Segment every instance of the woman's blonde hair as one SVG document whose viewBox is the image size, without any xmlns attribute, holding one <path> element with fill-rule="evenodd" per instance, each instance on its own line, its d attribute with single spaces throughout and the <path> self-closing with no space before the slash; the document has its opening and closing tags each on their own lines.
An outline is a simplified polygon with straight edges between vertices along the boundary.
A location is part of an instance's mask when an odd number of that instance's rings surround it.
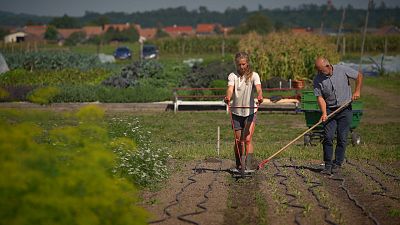
<svg viewBox="0 0 400 225">
<path fill-rule="evenodd" d="M 246 84 L 251 79 L 253 72 L 250 65 L 250 60 L 249 55 L 245 52 L 239 52 L 235 54 L 235 61 L 236 67 L 238 64 L 240 59 L 245 59 L 247 63 L 248 66 L 246 72 L 245 70 L 244 75 L 246 79 Z"/>
</svg>

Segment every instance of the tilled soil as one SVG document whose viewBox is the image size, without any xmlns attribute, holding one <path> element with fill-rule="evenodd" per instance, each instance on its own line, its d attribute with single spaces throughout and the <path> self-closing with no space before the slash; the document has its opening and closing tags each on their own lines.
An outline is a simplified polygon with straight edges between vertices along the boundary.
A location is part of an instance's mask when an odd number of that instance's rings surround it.
<svg viewBox="0 0 400 225">
<path fill-rule="evenodd" d="M 348 160 L 338 173 L 332 176 L 320 175 L 321 166 L 312 162 L 288 159 L 279 159 L 269 162 L 264 169 L 255 173 L 252 177 L 241 179 L 233 178 L 228 170 L 235 164 L 230 160 L 207 159 L 209 160 L 187 162 L 165 183 L 165 187 L 155 192 L 146 191 L 142 193 L 143 202 L 142 206 L 151 212 L 152 216 L 149 220 L 149 224 L 317 224 L 400 224 L 400 178 L 398 165 L 382 165 L 376 162 Z"/>
</svg>

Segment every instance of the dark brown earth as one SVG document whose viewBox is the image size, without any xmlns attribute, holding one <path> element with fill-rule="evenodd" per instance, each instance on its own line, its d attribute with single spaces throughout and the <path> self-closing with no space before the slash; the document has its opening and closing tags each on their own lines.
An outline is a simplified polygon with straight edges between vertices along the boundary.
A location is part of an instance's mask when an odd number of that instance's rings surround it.
<svg viewBox="0 0 400 225">
<path fill-rule="evenodd" d="M 156 192 L 143 192 L 143 206 L 154 215 L 149 221 L 155 224 L 349 224 L 353 225 L 362 224 L 399 224 L 400 202 L 400 175 L 395 173 L 396 169 L 389 165 L 381 165 L 377 162 L 357 161 L 350 161 L 336 174 L 330 177 L 319 174 L 320 165 L 311 162 L 286 159 L 279 159 L 268 163 L 264 169 L 255 173 L 252 178 L 238 179 L 234 178 L 226 171 L 233 166 L 233 161 L 227 160 L 213 162 L 209 160 L 197 161 L 192 161 L 181 166 L 179 171 L 172 176 L 161 190 Z"/>
</svg>

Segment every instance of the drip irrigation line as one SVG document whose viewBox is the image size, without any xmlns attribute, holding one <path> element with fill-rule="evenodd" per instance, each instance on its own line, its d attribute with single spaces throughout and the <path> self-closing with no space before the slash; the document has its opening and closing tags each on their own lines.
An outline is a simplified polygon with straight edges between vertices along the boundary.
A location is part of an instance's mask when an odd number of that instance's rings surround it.
<svg viewBox="0 0 400 225">
<path fill-rule="evenodd" d="M 367 160 L 367 164 L 368 164 L 374 167 L 386 176 L 391 177 L 396 181 L 400 181 L 400 176 L 395 175 L 387 172 L 383 169 L 382 168 L 375 164 L 369 163 Z"/>
<path fill-rule="evenodd" d="M 295 172 L 298 176 L 302 178 L 302 179 L 305 184 L 309 183 L 312 185 L 307 188 L 307 189 L 313 196 L 317 202 L 319 207 L 323 209 L 325 211 L 324 215 L 324 219 L 327 224 L 334 225 L 338 225 L 338 224 L 331 220 L 329 217 L 330 214 L 329 207 L 323 204 L 321 200 L 316 193 L 314 189 L 324 185 L 321 182 L 315 179 L 311 181 L 308 181 L 306 176 L 305 176 L 299 172 L 300 167 L 296 166 L 294 161 L 291 157 L 290 159 L 291 163 L 293 166 Z"/>
<path fill-rule="evenodd" d="M 372 195 L 379 195 L 385 197 L 387 197 L 394 200 L 400 201 L 400 198 L 398 197 L 387 195 L 388 189 L 383 183 L 373 176 L 367 172 L 360 166 L 352 162 L 347 159 L 347 163 L 352 166 L 356 168 L 357 172 L 358 171 L 369 178 L 373 181 L 378 184 L 381 190 L 379 191 L 372 192 Z"/>
<path fill-rule="evenodd" d="M 366 209 L 351 193 L 349 189 L 346 187 L 345 182 L 346 184 L 346 179 L 343 177 L 331 177 L 330 179 L 337 181 L 340 181 L 340 185 L 339 187 L 343 189 L 346 193 L 347 197 L 359 208 L 360 208 L 365 215 L 377 225 L 381 225 L 380 224 L 376 218 L 369 212 Z"/>
<path fill-rule="evenodd" d="M 285 195 L 291 198 L 291 199 L 284 203 L 282 203 L 287 205 L 287 206 L 299 209 L 303 209 L 299 212 L 296 212 L 295 214 L 295 218 L 294 222 L 298 225 L 301 225 L 300 218 L 300 216 L 305 208 L 305 206 L 291 203 L 299 199 L 296 196 L 296 195 L 289 193 L 288 186 L 286 182 L 288 180 L 288 176 L 283 174 L 282 173 L 278 165 L 277 164 L 276 160 L 274 160 L 272 161 L 274 166 L 278 172 L 274 174 L 275 177 L 279 177 L 284 178 L 278 182 L 285 187 Z"/>
<path fill-rule="evenodd" d="M 198 181 L 194 178 L 198 175 L 202 173 L 206 173 L 208 171 L 207 170 L 203 168 L 198 168 L 202 161 L 198 162 L 193 170 L 193 174 L 187 177 L 187 178 L 190 182 L 183 187 L 181 189 L 176 195 L 175 197 L 175 201 L 168 205 L 163 209 L 164 215 L 168 215 L 165 218 L 153 221 L 150 221 L 149 224 L 154 224 L 164 222 L 171 218 L 172 218 L 172 214 L 168 211 L 168 209 L 181 203 L 181 199 L 180 196 L 185 192 L 186 192 L 188 187 L 197 182 Z M 204 200 L 195 205 L 202 210 L 189 213 L 181 214 L 176 216 L 176 218 L 184 222 L 197 225 L 200 225 L 200 223 L 185 218 L 186 216 L 197 215 L 205 212 L 209 209 L 202 204 L 205 204 L 208 200 L 209 199 L 208 195 L 213 189 L 212 190 L 213 185 L 217 180 L 217 176 L 222 170 L 221 171 L 222 164 L 222 160 L 219 160 L 218 164 L 219 162 L 218 168 L 220 169 L 214 170 L 210 170 L 214 173 L 214 177 L 212 180 L 208 185 L 208 189 L 203 193 Z"/>
<path fill-rule="evenodd" d="M 200 208 L 200 211 L 196 211 L 191 213 L 182 214 L 176 217 L 180 220 L 189 223 L 199 225 L 200 223 L 188 219 L 183 217 L 197 215 L 208 211 L 208 209 L 207 207 L 202 204 L 204 204 L 208 202 L 209 198 L 208 194 L 213 191 L 213 185 L 217 180 L 218 175 L 222 170 L 221 171 L 222 164 L 222 160 L 219 160 L 219 162 L 218 171 L 214 171 L 214 177 L 212 181 L 208 185 L 208 189 L 203 193 L 204 200 L 195 205 L 199 208 Z M 201 169 L 196 172 L 200 171 L 200 173 L 205 173 L 208 171 L 206 170 Z"/>
</svg>

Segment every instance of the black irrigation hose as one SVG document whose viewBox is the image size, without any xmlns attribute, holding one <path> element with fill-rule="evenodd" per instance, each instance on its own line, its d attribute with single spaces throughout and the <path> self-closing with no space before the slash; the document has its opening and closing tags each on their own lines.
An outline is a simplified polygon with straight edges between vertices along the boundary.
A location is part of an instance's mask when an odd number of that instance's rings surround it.
<svg viewBox="0 0 400 225">
<path fill-rule="evenodd" d="M 377 221 L 377 220 L 371 213 L 366 210 L 364 206 L 360 204 L 356 198 L 352 195 L 349 189 L 345 187 L 345 178 L 341 177 L 334 177 L 330 178 L 333 180 L 340 181 L 341 182 L 340 186 L 346 193 L 349 199 L 359 208 L 363 211 L 363 213 L 377 225 L 381 224 Z"/>
<path fill-rule="evenodd" d="M 278 172 L 273 175 L 276 177 L 282 177 L 283 179 L 279 181 L 279 184 L 283 185 L 285 188 L 285 195 L 286 195 L 292 198 L 292 199 L 282 204 L 285 204 L 291 207 L 296 208 L 304 209 L 306 208 L 302 205 L 293 204 L 292 202 L 296 201 L 297 199 L 297 198 L 294 194 L 290 194 L 288 188 L 288 186 L 286 182 L 288 180 L 288 176 L 285 175 L 281 173 L 281 169 L 280 171 L 278 164 L 277 166 L 276 160 L 274 160 L 272 161 L 274 166 Z M 295 213 L 295 220 L 294 222 L 299 225 L 301 225 L 300 220 L 300 216 L 303 211 L 302 209 L 300 212 Z"/>
<path fill-rule="evenodd" d="M 348 188 L 346 188 L 345 183 L 346 181 L 344 177 L 331 177 L 330 179 L 338 181 L 342 182 L 341 183 L 339 187 L 343 189 L 346 193 L 347 197 L 359 208 L 360 208 L 365 215 L 374 222 L 374 224 L 378 225 L 380 224 L 376 218 L 369 212 L 366 210 L 364 206 L 360 204 L 358 200 L 353 196 Z M 312 168 L 304 167 L 298 167 L 301 168 L 306 168 L 310 169 Z"/>
<path fill-rule="evenodd" d="M 327 224 L 334 225 L 339 225 L 333 221 L 329 219 L 330 211 L 329 212 L 329 207 L 325 205 L 321 202 L 321 200 L 315 192 L 314 189 L 318 187 L 323 186 L 323 184 L 317 180 L 309 181 L 310 182 L 307 181 L 307 177 L 300 173 L 298 169 L 303 169 L 299 166 L 296 166 L 292 158 L 290 158 L 291 164 L 292 164 L 296 174 L 300 177 L 301 177 L 304 183 L 310 183 L 313 184 L 306 189 L 313 195 L 317 202 L 319 207 L 321 208 L 325 211 L 324 215 L 324 219 Z"/>
<path fill-rule="evenodd" d="M 368 164 L 374 167 L 386 176 L 394 178 L 395 181 L 400 181 L 400 176 L 397 176 L 393 174 L 387 172 L 383 169 L 375 164 L 372 164 L 367 161 L 367 165 Z"/>
<path fill-rule="evenodd" d="M 193 213 L 188 213 L 177 216 L 178 219 L 185 222 L 198 225 L 201 223 L 199 223 L 185 218 L 183 217 L 197 215 L 205 212 L 208 210 L 207 207 L 203 206 L 208 200 L 209 199 L 208 195 L 212 190 L 213 183 L 217 181 L 217 176 L 220 171 L 221 173 L 222 161 L 221 159 L 219 162 L 219 169 L 213 172 L 214 174 L 214 178 L 208 186 L 207 192 L 206 190 L 203 195 L 204 196 L 204 200 L 195 205 L 202 210 L 201 211 L 191 212 Z M 207 170 L 202 170 L 200 169 L 196 172 L 205 173 L 206 171 Z"/>
<path fill-rule="evenodd" d="M 378 191 L 372 192 L 372 195 L 379 195 L 385 197 L 387 197 L 394 200 L 400 201 L 400 198 L 388 195 L 387 194 L 388 188 L 381 182 L 373 176 L 365 171 L 364 169 L 352 162 L 347 159 L 347 163 L 352 166 L 356 168 L 359 172 L 368 177 L 380 186 L 381 191 Z"/>
<path fill-rule="evenodd" d="M 164 218 L 159 220 L 158 220 L 147 222 L 150 224 L 160 223 L 172 218 L 171 214 L 168 210 L 169 208 L 174 206 L 180 204 L 181 200 L 180 197 L 186 190 L 189 186 L 197 182 L 194 178 L 196 176 L 201 173 L 203 173 L 207 171 L 203 169 L 198 169 L 198 167 L 201 163 L 202 162 L 198 162 L 193 170 L 195 173 L 187 177 L 187 178 L 190 182 L 183 187 L 182 187 L 180 191 L 176 194 L 175 201 L 169 205 L 166 206 L 163 210 L 164 214 L 168 216 Z M 208 201 L 209 197 L 208 198 L 208 193 L 212 191 L 212 187 L 214 183 L 217 179 L 217 175 L 221 170 L 222 164 L 222 160 L 219 160 L 219 169 L 214 171 L 214 178 L 210 184 L 209 183 L 207 191 L 203 194 L 203 195 L 205 199 L 196 205 L 198 208 L 202 209 L 202 211 L 178 215 L 177 218 L 182 221 L 185 222 L 192 224 L 198 225 L 200 224 L 196 222 L 185 218 L 184 217 L 191 215 L 195 215 L 203 213 L 207 211 L 207 208 L 201 204 L 205 204 Z"/>
</svg>

